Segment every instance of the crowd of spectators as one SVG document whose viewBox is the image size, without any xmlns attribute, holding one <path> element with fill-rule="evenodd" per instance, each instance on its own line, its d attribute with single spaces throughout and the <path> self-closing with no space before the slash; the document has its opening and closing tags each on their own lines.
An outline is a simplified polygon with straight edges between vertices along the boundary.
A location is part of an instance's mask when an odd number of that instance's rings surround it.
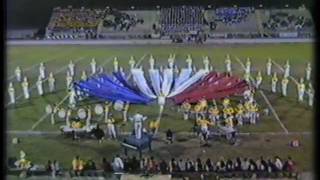
<svg viewBox="0 0 320 180">
<path fill-rule="evenodd" d="M 200 158 L 192 159 L 191 158 L 181 159 L 172 158 L 171 160 L 167 161 L 163 159 L 157 160 L 152 156 L 139 159 L 134 156 L 130 157 L 121 157 L 117 154 L 110 162 L 103 158 L 101 163 L 97 165 L 91 160 L 87 161 L 81 160 L 78 155 L 72 162 L 74 175 L 82 175 L 87 170 L 102 170 L 106 173 L 117 173 L 146 174 L 159 174 L 192 173 L 216 173 L 222 176 L 228 176 L 235 177 L 233 176 L 251 177 L 254 175 L 257 177 L 295 177 L 297 174 L 297 168 L 295 163 L 290 156 L 286 160 L 282 159 L 278 156 L 271 158 L 264 158 L 262 155 L 260 158 L 256 159 L 244 157 L 238 157 L 234 159 L 226 159 L 222 157 L 217 161 L 214 161 L 209 158 L 200 160 Z M 77 168 L 81 166 L 81 169 Z"/>
<path fill-rule="evenodd" d="M 160 21 L 161 29 L 162 33 L 166 34 L 171 33 L 177 33 L 181 32 L 182 33 L 184 32 L 197 31 L 201 30 L 204 20 L 204 8 L 200 6 L 177 6 L 173 7 L 167 8 L 162 8 L 160 11 Z"/>
<path fill-rule="evenodd" d="M 285 12 L 277 12 L 275 13 L 270 15 L 269 19 L 265 22 L 262 24 L 264 28 L 274 31 L 285 30 L 293 30 L 298 31 L 296 30 L 301 30 L 307 27 L 308 28 L 312 27 L 313 24 L 311 18 L 308 18 L 302 15 L 298 16 Z"/>
<path fill-rule="evenodd" d="M 252 7 L 226 7 L 224 8 L 217 8 L 215 11 L 215 16 L 214 14 L 215 20 L 216 21 L 220 21 L 227 25 L 231 25 L 238 24 L 246 20 L 247 17 L 251 14 L 255 12 L 255 9 Z"/>
<path fill-rule="evenodd" d="M 119 10 L 108 8 L 106 11 L 106 17 L 103 22 L 103 26 L 107 28 L 111 27 L 115 30 L 122 31 L 129 31 L 130 29 L 130 28 L 134 27 L 138 24 L 143 24 L 144 22 L 145 21 L 141 18 L 138 18 L 134 15 L 130 15 L 126 13 L 118 11 Z"/>
<path fill-rule="evenodd" d="M 53 9 L 53 12 L 50 21 L 48 25 L 46 34 L 48 39 L 65 39 L 88 38 L 92 38 L 96 37 L 97 32 L 97 28 L 99 24 L 102 20 L 105 14 L 105 10 L 95 9 L 81 8 L 79 9 L 70 7 L 64 8 L 57 7 Z"/>
</svg>

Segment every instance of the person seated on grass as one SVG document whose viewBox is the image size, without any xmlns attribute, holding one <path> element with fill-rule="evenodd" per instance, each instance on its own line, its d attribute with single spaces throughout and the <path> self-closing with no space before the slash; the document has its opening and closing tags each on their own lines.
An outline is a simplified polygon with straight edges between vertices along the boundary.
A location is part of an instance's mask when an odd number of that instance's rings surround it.
<svg viewBox="0 0 320 180">
<path fill-rule="evenodd" d="M 176 158 L 172 158 L 170 162 L 169 163 L 169 171 L 170 173 L 175 172 L 177 172 L 178 168 L 178 165 L 175 159 Z"/>
<path fill-rule="evenodd" d="M 129 162 L 130 166 L 129 169 L 133 172 L 137 172 L 139 169 L 139 162 L 135 156 L 131 157 L 133 158 L 130 158 Z"/>
<path fill-rule="evenodd" d="M 292 160 L 293 159 L 289 156 L 287 160 L 285 162 L 283 167 L 283 171 L 287 172 L 289 177 L 295 176 L 297 174 L 296 163 Z"/>
<path fill-rule="evenodd" d="M 253 159 L 249 159 L 249 163 L 250 163 L 249 167 L 249 171 L 254 173 L 254 171 L 255 173 L 257 169 L 257 165 Z"/>
<path fill-rule="evenodd" d="M 185 164 L 181 158 L 178 162 L 178 171 L 180 172 L 184 172 L 185 170 Z"/>
<path fill-rule="evenodd" d="M 86 169 L 91 170 L 96 170 L 96 166 L 94 161 L 91 159 L 89 159 L 86 164 Z"/>
<path fill-rule="evenodd" d="M 148 164 L 148 172 L 152 173 L 156 173 L 158 168 L 157 162 L 152 155 L 150 158 L 150 160 Z"/>
<path fill-rule="evenodd" d="M 168 129 L 166 132 L 166 140 L 168 144 L 172 144 L 173 142 L 173 131 L 172 133 L 171 129 Z"/>
<path fill-rule="evenodd" d="M 208 158 L 205 163 L 205 170 L 208 172 L 212 172 L 214 169 L 213 163 L 210 158 Z"/>
<path fill-rule="evenodd" d="M 81 160 L 79 156 L 77 156 L 73 159 L 72 164 L 72 168 L 75 175 L 78 176 L 82 175 L 84 168 L 84 164 L 83 160 Z"/>
<path fill-rule="evenodd" d="M 198 158 L 196 159 L 195 168 L 196 172 L 202 172 L 203 170 L 203 166 L 200 158 Z"/>
<path fill-rule="evenodd" d="M 225 172 L 226 170 L 226 165 L 225 161 L 223 157 L 222 158 L 221 156 L 219 161 L 217 161 L 216 166 L 216 172 Z"/>
<path fill-rule="evenodd" d="M 99 123 L 96 128 L 94 128 L 91 132 L 95 138 L 100 142 L 98 143 L 102 143 L 103 140 L 105 135 L 104 131 L 99 127 Z"/>
<path fill-rule="evenodd" d="M 274 163 L 276 167 L 276 172 L 278 172 L 282 171 L 283 167 L 283 165 L 282 161 L 279 156 L 276 156 L 275 159 Z"/>
<path fill-rule="evenodd" d="M 245 172 L 249 170 L 249 168 L 250 164 L 248 159 L 246 158 L 245 157 L 241 163 L 241 170 Z"/>
<path fill-rule="evenodd" d="M 46 167 L 46 171 L 49 173 L 51 173 L 52 169 L 51 168 L 51 164 L 52 164 L 51 160 L 48 160 Z"/>
<path fill-rule="evenodd" d="M 242 163 L 240 157 L 237 157 L 235 161 L 234 162 L 233 166 L 235 171 L 241 171 Z"/>
<path fill-rule="evenodd" d="M 112 167 L 110 163 L 110 161 L 109 163 L 105 157 L 102 159 L 102 162 L 101 167 L 104 171 L 105 172 L 112 172 Z"/>
<path fill-rule="evenodd" d="M 226 171 L 228 172 L 232 172 L 234 170 L 233 163 L 231 159 L 227 159 L 226 164 Z"/>
<path fill-rule="evenodd" d="M 168 172 L 168 166 L 166 162 L 162 159 L 159 165 L 159 169 L 162 174 L 167 174 Z"/>
<path fill-rule="evenodd" d="M 115 172 L 119 172 L 123 171 L 124 167 L 124 164 L 122 160 L 118 154 L 114 157 L 113 164 L 112 162 L 113 169 Z"/>
</svg>

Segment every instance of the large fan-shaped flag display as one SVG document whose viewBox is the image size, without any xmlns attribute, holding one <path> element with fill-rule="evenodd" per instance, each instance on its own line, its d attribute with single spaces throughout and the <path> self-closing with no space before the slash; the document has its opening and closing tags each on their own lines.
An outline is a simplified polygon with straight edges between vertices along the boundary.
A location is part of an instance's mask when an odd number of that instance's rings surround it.
<svg viewBox="0 0 320 180">
<path fill-rule="evenodd" d="M 97 98 L 102 100 L 115 101 L 119 100 L 135 104 L 147 104 L 155 100 L 160 96 L 164 96 L 173 100 L 176 104 L 180 104 L 186 101 L 193 103 L 197 102 L 203 98 L 208 100 L 224 98 L 229 96 L 241 94 L 250 87 L 247 82 L 235 76 L 230 76 L 225 73 L 209 72 L 201 68 L 198 72 L 193 73 L 191 69 L 181 69 L 180 73 L 176 73 L 170 68 L 164 69 L 162 73 L 157 69 L 149 69 L 147 78 L 143 69 L 135 68 L 130 71 L 132 79 L 128 79 L 123 72 L 114 72 L 112 76 L 104 74 L 97 75 L 90 78 L 86 81 L 80 81 L 74 83 L 76 90 Z"/>
</svg>

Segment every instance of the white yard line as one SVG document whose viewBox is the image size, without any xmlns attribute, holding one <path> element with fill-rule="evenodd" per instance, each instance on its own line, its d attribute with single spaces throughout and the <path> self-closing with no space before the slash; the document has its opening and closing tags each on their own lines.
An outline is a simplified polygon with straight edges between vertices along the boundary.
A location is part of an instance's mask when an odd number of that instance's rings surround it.
<svg viewBox="0 0 320 180">
<path fill-rule="evenodd" d="M 45 113 L 37 122 L 33 124 L 32 128 L 29 130 L 32 131 L 43 121 L 51 114 Z M 57 108 L 58 107 L 65 101 L 66 101 L 69 96 L 69 94 L 68 94 L 57 104 Z"/>
<path fill-rule="evenodd" d="M 288 130 L 284 125 L 280 119 L 278 115 L 268 99 L 262 90 L 258 90 L 259 92 L 262 96 L 269 107 L 275 118 L 279 123 L 282 128 L 287 135 L 289 132 Z M 245 66 L 241 60 L 237 57 L 235 55 L 235 58 L 240 65 L 242 66 L 243 70 L 245 70 Z M 250 78 L 253 82 L 254 81 L 251 75 L 250 74 Z"/>
<path fill-rule="evenodd" d="M 275 65 L 283 72 L 285 71 L 282 66 L 273 60 L 272 59 L 272 63 Z M 292 76 L 290 74 L 289 78 L 293 80 L 297 86 L 299 84 L 297 80 Z"/>
</svg>

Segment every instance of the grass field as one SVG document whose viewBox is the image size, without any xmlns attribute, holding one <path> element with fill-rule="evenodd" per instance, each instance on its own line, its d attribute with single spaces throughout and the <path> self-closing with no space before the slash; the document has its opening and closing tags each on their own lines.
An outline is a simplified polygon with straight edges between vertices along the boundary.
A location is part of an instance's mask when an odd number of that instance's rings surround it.
<svg viewBox="0 0 320 180">
<path fill-rule="evenodd" d="M 165 65 L 170 53 L 176 53 L 176 64 L 185 65 L 186 54 L 192 54 L 193 63 L 202 68 L 202 56 L 208 56 L 215 70 L 224 72 L 224 59 L 226 54 L 231 54 L 233 71 L 237 75 L 243 76 L 243 70 L 237 58 L 244 63 L 247 57 L 251 57 L 253 74 L 260 70 L 264 75 L 267 56 L 271 58 L 282 66 L 288 58 L 291 63 L 291 75 L 298 80 L 304 76 L 306 63 L 313 60 L 313 44 L 270 44 L 266 45 L 208 45 L 199 46 L 175 45 L 122 46 L 87 46 L 83 45 L 73 46 L 9 46 L 7 50 L 7 72 L 8 80 L 14 73 L 15 67 L 19 65 L 25 73 L 29 80 L 30 87 L 34 85 L 38 74 L 37 63 L 46 62 L 47 71 L 55 73 L 56 85 L 59 89 L 56 93 L 38 97 L 35 87 L 31 93 L 31 101 L 25 101 L 21 95 L 16 106 L 7 106 L 7 130 L 12 131 L 30 131 L 36 122 L 41 122 L 32 130 L 37 131 L 57 131 L 62 122 L 55 125 L 50 124 L 49 118 L 44 118 L 42 122 L 38 120 L 45 115 L 45 105 L 59 102 L 66 96 L 65 83 L 66 67 L 71 59 L 76 63 L 76 75 L 79 80 L 82 70 L 90 70 L 90 60 L 94 57 L 98 65 L 103 65 L 107 73 L 113 69 L 113 57 L 117 56 L 120 64 L 127 71 L 129 56 L 134 56 L 137 62 L 147 68 L 150 53 L 156 58 L 156 65 Z M 241 138 L 241 146 L 234 147 L 221 142 L 213 142 L 213 147 L 202 153 L 197 140 L 191 137 L 188 141 L 177 143 L 168 147 L 161 141 L 156 141 L 152 154 L 157 157 L 210 157 L 217 160 L 221 155 L 227 157 L 244 156 L 257 157 L 261 155 L 268 156 L 279 155 L 283 157 L 290 155 L 297 161 L 302 170 L 311 170 L 312 155 L 313 151 L 312 137 L 304 135 L 271 135 L 263 134 L 268 132 L 283 133 L 284 129 L 272 113 L 268 116 L 262 116 L 260 122 L 256 125 L 245 126 L 240 129 L 240 132 L 261 133 Z M 99 163 L 103 156 L 110 158 L 117 153 L 121 153 L 119 143 L 109 141 L 99 144 L 93 140 L 83 140 L 79 142 L 74 142 L 59 135 L 47 137 L 42 136 L 32 137 L 21 136 L 21 143 L 17 145 L 11 144 L 11 139 L 18 136 L 11 133 L 8 137 L 8 157 L 18 156 L 18 151 L 22 149 L 26 152 L 28 157 L 36 163 L 45 163 L 49 159 L 58 159 L 64 168 L 69 168 L 74 155 L 78 154 L 84 158 L 92 158 Z M 289 132 L 312 132 L 313 110 L 306 104 L 297 104 L 297 97 L 296 86 L 293 81 L 289 81 L 289 97 L 280 97 L 280 92 L 276 94 L 271 94 L 271 77 L 263 76 L 262 90 L 264 94 L 279 117 L 280 121 Z M 182 114 L 177 112 L 177 106 L 166 106 L 161 121 L 160 132 L 170 128 L 175 132 L 190 132 L 193 123 L 182 120 Z M 130 107 L 129 114 L 137 110 L 152 119 L 156 118 L 158 111 L 156 106 L 135 105 Z M 291 149 L 287 143 L 294 138 L 301 139 L 303 146 L 299 149 Z M 256 92 L 256 98 L 261 108 L 270 108 L 264 97 Z M 16 91 L 16 96 L 22 94 L 21 85 L 13 81 Z M 131 124 L 122 127 L 125 131 L 130 130 Z M 273 65 L 273 71 L 281 73 L 279 68 Z M 117 118 L 121 114 L 114 112 Z M 49 87 L 45 83 L 45 90 Z M 61 105 L 66 106 L 67 101 Z M 98 121 L 99 117 L 93 117 Z"/>
</svg>

